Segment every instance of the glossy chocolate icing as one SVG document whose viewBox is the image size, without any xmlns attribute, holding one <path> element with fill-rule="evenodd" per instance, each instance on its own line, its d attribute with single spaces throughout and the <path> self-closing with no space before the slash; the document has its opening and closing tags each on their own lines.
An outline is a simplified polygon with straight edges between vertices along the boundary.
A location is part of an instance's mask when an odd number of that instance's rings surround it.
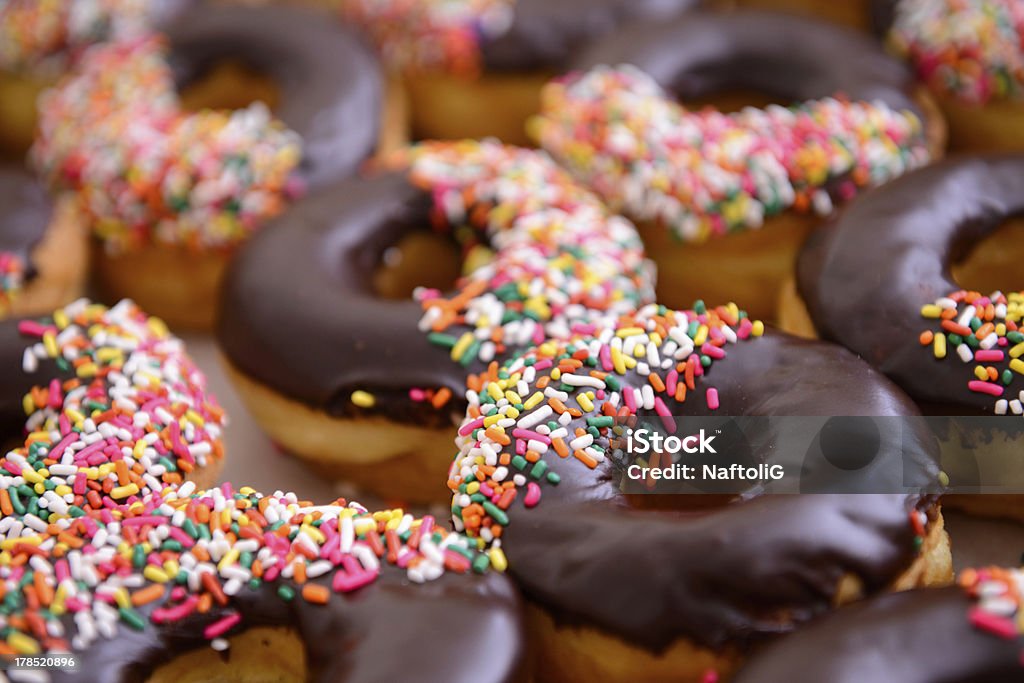
<svg viewBox="0 0 1024 683">
<path fill-rule="evenodd" d="M 197 3 L 193 10 L 181 14 L 166 28 L 172 47 L 170 61 L 180 87 L 202 76 L 206 70 L 223 60 L 240 60 L 243 64 L 271 77 L 281 90 L 281 102 L 275 114 L 303 138 L 303 159 L 299 169 L 308 186 L 315 188 L 352 173 L 374 150 L 381 116 L 383 88 L 379 64 L 355 32 L 314 10 L 278 5 L 245 7 L 219 3 Z"/>
<path fill-rule="evenodd" d="M 973 627 L 967 617 L 972 603 L 959 587 L 888 595 L 846 608 L 771 646 L 752 658 L 734 679 L 734 683 L 791 683 L 795 681 L 843 683 L 1010 683 L 1024 678 L 1020 658 L 1022 639 L 1003 639 Z"/>
<path fill-rule="evenodd" d="M 543 69 L 561 70 L 568 66 L 574 54 L 592 42 L 613 33 L 628 23 L 647 20 L 657 21 L 675 17 L 702 5 L 704 0 L 516 0 L 512 24 L 500 35 L 483 41 L 481 47 L 486 68 L 495 71 L 519 71 Z"/>
<path fill-rule="evenodd" d="M 1024 212 L 1024 155 L 953 159 L 906 175 L 852 202 L 832 224 L 812 235 L 798 260 L 798 289 L 821 337 L 841 342 L 891 378 L 921 404 L 935 407 L 936 412 L 990 413 L 992 397 L 968 391 L 960 368 L 937 360 L 918 343 L 918 336 L 925 327 L 920 307 L 961 288 L 951 279 L 950 264 L 965 254 L 974 243 L 996 230 L 1005 219 Z"/>
<path fill-rule="evenodd" d="M 141 683 L 160 665 L 188 651 L 210 646 L 202 634 L 205 627 L 232 612 L 241 613 L 243 627 L 280 627 L 293 629 L 304 645 L 310 683 L 375 683 L 387 681 L 474 683 L 506 683 L 520 679 L 525 650 L 518 598 L 509 580 L 494 571 L 484 576 L 444 574 L 440 579 L 424 584 L 410 584 L 403 570 L 386 565 L 375 582 L 350 594 L 333 594 L 327 605 L 309 604 L 299 597 L 288 603 L 277 595 L 277 581 L 254 590 L 244 589 L 224 608 L 216 606 L 204 615 L 197 615 L 163 626 L 148 625 L 140 632 L 119 624 L 117 638 L 95 641 L 80 657 L 78 674 L 54 674 L 53 682 L 86 680 L 92 683 Z M 138 610 L 147 620 L 158 602 Z M 222 655 L 229 663 L 234 654 L 229 650 Z"/>
<path fill-rule="evenodd" d="M 28 268 L 28 275 L 32 276 L 31 250 L 42 238 L 50 224 L 53 213 L 53 206 L 44 189 L 30 174 L 18 168 L 7 166 L 0 166 L 0 251 L 15 254 Z"/>
<path fill-rule="evenodd" d="M 853 101 L 880 101 L 897 110 L 909 110 L 924 116 L 911 95 L 914 83 L 910 72 L 898 61 L 887 55 L 877 42 L 850 29 L 807 18 L 752 11 L 723 14 L 696 12 L 671 22 L 633 25 L 592 46 L 572 63 L 573 68 L 584 70 L 600 65 L 630 64 L 638 67 L 682 100 L 737 90 L 751 90 L 789 102 L 798 102 L 841 94 Z"/>
<path fill-rule="evenodd" d="M 540 505 L 526 510 L 519 499 L 509 511 L 510 522 L 501 538 L 511 572 L 528 597 L 550 611 L 560 623 L 590 625 L 657 653 L 682 636 L 706 647 L 747 646 L 769 636 L 786 632 L 831 608 L 840 578 L 849 573 L 860 578 L 867 593 L 883 591 L 916 558 L 915 535 L 908 520 L 908 511 L 930 506 L 929 496 L 883 492 L 926 489 L 938 476 L 936 439 L 921 425 L 909 425 L 902 435 L 883 429 L 879 451 L 871 465 L 843 478 L 846 493 L 760 496 L 752 489 L 745 498 L 719 507 L 674 511 L 633 509 L 619 487 L 620 472 L 607 463 L 591 471 L 573 458 L 545 458 L 549 466 L 562 477 L 558 485 L 546 487 Z M 914 405 L 885 378 L 840 346 L 806 341 L 771 331 L 763 338 L 727 346 L 727 357 L 713 365 L 703 382 L 718 389 L 721 405 L 715 416 L 847 416 L 916 415 Z M 772 452 L 807 451 L 806 431 L 798 421 L 773 422 L 765 442 L 754 446 L 755 461 Z M 709 415 L 703 400 L 693 399 L 681 406 L 669 404 L 673 414 Z M 806 458 L 802 477 L 812 477 L 834 467 L 822 458 Z M 684 507 L 694 499 L 676 498 Z"/>
<path fill-rule="evenodd" d="M 276 223 L 255 235 L 238 254 L 225 280 L 216 332 L 222 350 L 237 369 L 280 394 L 335 415 L 358 414 L 362 411 L 350 401 L 352 391 L 365 389 L 379 399 L 375 408 L 394 418 L 414 417 L 422 424 L 454 424 L 461 416 L 460 405 L 452 405 L 452 414 L 441 416 L 428 404 L 413 404 L 408 397 L 409 388 L 450 388 L 456 397 L 464 396 L 467 369 L 452 361 L 448 350 L 431 343 L 417 327 L 423 308 L 413 300 L 383 300 L 373 292 L 372 275 L 385 250 L 410 231 L 429 228 L 430 196 L 410 183 L 402 172 L 365 179 L 351 179 L 301 201 Z"/>
</svg>

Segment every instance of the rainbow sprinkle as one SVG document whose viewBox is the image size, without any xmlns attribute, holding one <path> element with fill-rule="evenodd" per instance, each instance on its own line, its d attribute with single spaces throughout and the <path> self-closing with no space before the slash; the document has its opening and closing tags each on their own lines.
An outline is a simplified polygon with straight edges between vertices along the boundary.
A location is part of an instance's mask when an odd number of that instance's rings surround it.
<svg viewBox="0 0 1024 683">
<path fill-rule="evenodd" d="M 141 35 L 152 22 L 152 12 L 156 4 L 140 0 L 0 0 L 0 70 L 15 71 L 34 71 L 50 74 L 60 73 L 69 67 L 88 46 L 102 42 L 123 40 Z"/>
<path fill-rule="evenodd" d="M 902 0 L 897 5 L 896 16 L 888 39 L 896 51 L 912 62 L 922 80 L 935 91 L 952 95 L 966 102 L 981 105 L 994 100 L 1024 100 L 1024 4 L 1017 0 Z"/>
<path fill-rule="evenodd" d="M 974 569 L 965 569 L 959 576 L 959 584 L 974 601 L 968 616 L 971 624 L 981 630 L 1001 638 L 1010 640 L 1024 636 L 1024 570 L 993 567 Z"/>
<path fill-rule="evenodd" d="M 697 382 L 716 362 L 727 357 L 729 345 L 764 334 L 763 323 L 752 320 L 734 304 L 709 309 L 699 300 L 691 311 L 672 311 L 653 303 L 593 335 L 572 341 L 548 341 L 494 369 L 468 379 L 468 412 L 456 438 L 459 451 L 451 467 L 448 484 L 453 493 L 454 528 L 499 549 L 502 529 L 511 522 L 507 510 L 519 496 L 528 509 L 540 503 L 544 484 L 558 484 L 560 479 L 544 459 L 572 457 L 593 470 L 608 458 L 611 438 L 621 429 L 620 419 L 646 412 L 658 416 L 671 429 L 673 409 L 689 400 L 703 401 L 711 411 L 718 408 L 718 392 L 712 387 L 701 390 Z"/>
<path fill-rule="evenodd" d="M 16 479 L 47 468 L 46 462 L 52 462 L 68 475 L 81 468 L 90 473 L 72 486 L 75 495 L 89 496 L 87 479 L 103 484 L 98 492 L 125 503 L 168 485 L 181 483 L 187 474 L 222 458 L 221 434 L 225 421 L 223 411 L 206 391 L 205 379 L 184 353 L 182 342 L 170 334 L 161 320 L 148 317 L 127 299 L 110 309 L 81 299 L 42 321 L 24 320 L 19 325 L 20 333 L 36 341 L 24 350 L 23 369 L 29 376 L 51 368 L 68 379 L 49 379 L 24 397 L 28 438 L 24 447 L 7 453 L 5 468 Z M 65 509 L 60 500 L 69 493 L 45 493 L 42 498 Z M 23 484 L 8 480 L 5 487 L 0 479 L 0 489 Z M 116 461 L 121 465 L 100 467 Z M 130 443 L 132 451 L 123 452 Z"/>
<path fill-rule="evenodd" d="M 0 251 L 0 317 L 7 315 L 10 311 L 12 299 L 24 285 L 26 272 L 23 260 L 13 253 Z"/>
<path fill-rule="evenodd" d="M 933 355 L 940 360 L 955 354 L 963 363 L 972 365 L 971 377 L 967 382 L 967 391 L 988 395 L 994 398 L 994 412 L 998 415 L 1024 415 L 1024 388 L 1015 394 L 1015 387 L 1024 387 L 1024 334 L 1020 330 L 1024 314 L 1024 292 L 1003 293 L 998 291 L 987 297 L 975 292 L 960 290 L 921 308 L 921 316 L 936 323 L 938 329 L 927 329 L 918 337 L 922 346 L 931 347 Z"/>
<path fill-rule="evenodd" d="M 533 121 L 535 135 L 543 147 L 614 208 L 639 221 L 659 221 L 685 242 L 696 242 L 742 230 L 761 228 L 766 218 L 789 209 L 828 214 L 836 201 L 846 201 L 862 187 L 876 186 L 927 162 L 929 157 L 921 121 L 911 112 L 896 112 L 881 103 L 848 102 L 831 98 L 806 102 L 790 108 L 775 106 L 726 114 L 713 110 L 689 111 L 675 101 L 649 76 L 632 66 L 602 67 L 556 80 L 544 88 L 541 115 Z"/>
<path fill-rule="evenodd" d="M 652 266 L 644 259 L 643 244 L 631 223 L 608 212 L 596 197 L 580 187 L 544 153 L 487 142 L 425 143 L 408 152 L 411 180 L 433 194 L 435 220 L 443 228 L 468 224 L 480 231 L 495 252 L 495 258 L 460 280 L 455 295 L 444 299 L 438 290 L 420 289 L 415 293 L 425 310 L 420 326 L 433 343 L 451 349 L 451 358 L 467 367 L 475 361 L 488 363 L 505 354 L 542 343 L 545 339 L 590 334 L 654 298 Z"/>
<path fill-rule="evenodd" d="M 0 657 L 83 650 L 98 639 L 116 637 L 118 626 L 141 630 L 148 624 L 138 608 L 148 606 L 153 624 L 174 623 L 192 614 L 205 614 L 215 605 L 227 608 L 205 624 L 203 634 L 211 642 L 236 631 L 243 618 L 230 608 L 232 596 L 274 581 L 281 600 L 301 599 L 318 605 L 330 601 L 332 592 L 349 593 L 376 580 L 384 563 L 400 568 L 413 583 L 434 580 L 446 572 L 481 572 L 506 566 L 500 550 L 477 553 L 474 541 L 436 526 L 432 517 L 415 518 L 399 509 L 374 512 L 341 499 L 319 506 L 285 492 L 264 495 L 246 487 L 235 491 L 228 483 L 202 492 L 181 476 L 219 456 L 224 415 L 205 391 L 205 380 L 158 319 L 148 318 L 127 300 L 110 309 L 81 300 L 55 313 L 52 320 L 21 322 L 20 331 L 32 341 L 23 356 L 26 373 L 37 373 L 43 362 L 68 378 L 36 387 L 26 397 L 26 438 L 23 447 L 7 452 L 0 465 Z"/>
<path fill-rule="evenodd" d="M 280 212 L 301 190 L 293 173 L 301 157 L 301 138 L 272 117 L 261 102 L 234 112 L 205 111 L 191 115 L 182 111 L 162 40 L 152 37 L 138 41 L 89 49 L 76 73 L 43 97 L 39 135 L 30 157 L 54 189 L 74 191 L 84 211 L 91 217 L 95 234 L 115 253 L 138 248 L 152 242 L 196 249 L 228 248 L 242 241 L 266 220 Z"/>
<path fill-rule="evenodd" d="M 443 70 L 467 76 L 478 75 L 482 68 L 480 46 L 481 39 L 502 34 L 511 25 L 515 0 L 340 0 L 342 16 L 348 21 L 365 28 L 376 45 L 383 61 L 395 70 L 412 72 Z"/>
</svg>

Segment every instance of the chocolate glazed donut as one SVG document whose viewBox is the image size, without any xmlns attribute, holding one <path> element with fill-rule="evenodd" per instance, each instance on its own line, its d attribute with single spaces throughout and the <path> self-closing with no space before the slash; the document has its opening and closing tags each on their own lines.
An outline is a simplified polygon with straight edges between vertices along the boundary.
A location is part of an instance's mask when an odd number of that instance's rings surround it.
<svg viewBox="0 0 1024 683">
<path fill-rule="evenodd" d="M 327 17 L 303 8 L 280 6 L 244 7 L 215 3 L 198 3 L 190 12 L 180 13 L 166 29 L 172 47 L 170 61 L 180 88 L 202 77 L 218 62 L 234 60 L 271 77 L 281 92 L 281 102 L 274 113 L 303 138 L 303 157 L 299 170 L 309 186 L 315 188 L 351 173 L 374 151 L 380 120 L 382 87 L 379 64 L 355 33 Z"/>
<path fill-rule="evenodd" d="M 305 680 L 315 683 L 398 681 L 451 681 L 455 683 L 509 683 L 520 680 L 524 646 L 519 617 L 519 600 L 510 582 L 494 571 L 485 576 L 446 575 L 427 584 L 413 585 L 397 567 L 384 567 L 375 581 L 350 596 L 335 595 L 327 605 L 313 605 L 299 599 L 288 603 L 279 597 L 276 585 L 266 585 L 255 591 L 246 590 L 232 597 L 230 611 L 240 613 L 248 629 L 293 629 L 304 650 L 304 667 L 289 654 L 277 653 L 289 670 L 305 672 Z M 86 680 L 97 683 L 140 683 L 151 680 L 155 670 L 178 657 L 203 648 L 213 654 L 203 628 L 229 614 L 229 609 L 215 605 L 206 615 L 197 614 L 164 626 L 149 626 L 141 632 L 121 625 L 115 638 L 97 641 L 79 655 L 77 674 L 52 673 L 53 682 Z M 158 602 L 137 610 L 148 621 Z M 230 666 L 231 650 L 214 655 Z M 319 578 L 313 582 L 329 587 L 330 582 Z M 163 674 L 155 680 L 170 680 Z"/>
<path fill-rule="evenodd" d="M 968 615 L 972 602 L 964 592 L 956 587 L 883 596 L 869 602 L 849 607 L 779 642 L 752 658 L 734 679 L 735 683 L 782 683 L 792 681 L 808 681 L 838 683 L 998 683 L 1021 680 L 1021 638 L 1004 638 L 984 633 L 970 623 Z"/>
<path fill-rule="evenodd" d="M 833 225 L 813 236 L 799 255 L 797 288 L 821 337 L 842 343 L 893 379 L 930 413 L 981 414 L 991 411 L 992 396 L 966 391 L 963 374 L 946 367 L 937 372 L 936 359 L 916 342 L 923 325 L 920 307 L 961 288 L 953 279 L 950 267 L 977 243 L 997 229 L 1004 221 L 1024 212 L 1024 157 L 1018 155 L 956 159 L 914 172 L 852 203 Z"/>
<path fill-rule="evenodd" d="M 309 198 L 282 219 L 288 226 L 272 227 L 257 233 L 233 263 L 222 296 L 216 336 L 231 365 L 270 388 L 334 416 L 355 416 L 383 412 L 413 419 L 419 424 L 451 427 L 461 411 L 466 375 L 480 366 L 463 367 L 451 360 L 448 350 L 431 343 L 417 328 L 424 309 L 412 300 L 382 300 L 372 291 L 372 274 L 385 250 L 406 234 L 429 224 L 430 195 L 411 184 L 403 173 L 394 173 L 344 184 L 334 191 Z M 457 396 L 450 414 L 442 414 L 427 403 L 413 403 L 408 396 L 409 387 L 447 387 Z M 365 389 L 378 398 L 371 411 L 352 403 L 351 393 Z M 281 287 L 266 287 L 267 282 L 288 283 Z"/>
<path fill-rule="evenodd" d="M 1005 222 L 1024 212 L 1024 158 L 1018 155 L 957 159 L 915 172 L 850 205 L 831 226 L 815 235 L 804 248 L 798 263 L 797 286 L 816 333 L 843 344 L 891 377 L 929 414 L 956 416 L 974 416 L 1008 411 L 1008 403 L 1016 404 L 1019 386 L 1011 369 L 1003 371 L 1002 382 L 982 383 L 962 361 L 974 361 L 975 368 L 985 366 L 978 350 L 965 357 L 959 344 L 950 341 L 950 358 L 946 357 L 947 329 L 936 325 L 934 334 L 943 342 L 942 354 L 919 343 L 919 334 L 933 322 L 922 317 L 924 307 L 962 288 L 954 280 L 950 268 L 976 247 L 986 265 L 995 257 L 1014 265 L 1000 268 L 1000 277 L 1016 276 L 1015 262 L 1005 259 L 1006 246 L 992 249 L 981 241 Z M 945 468 L 958 492 L 973 493 L 979 483 L 988 487 L 986 496 L 953 496 L 949 501 L 976 514 L 1024 518 L 1024 503 L 1020 498 L 1019 447 L 1022 432 L 1020 420 L 994 422 L 951 418 L 939 426 Z M 997 345 L 992 353 L 1002 360 L 1012 345 Z M 979 389 L 997 390 L 1004 398 L 1000 401 Z M 977 344 L 972 332 L 968 341 Z"/>
<path fill-rule="evenodd" d="M 724 14 L 695 12 L 679 20 L 657 24 L 639 24 L 622 30 L 573 61 L 574 69 L 586 70 L 600 65 L 633 64 L 683 101 L 735 90 L 750 90 L 787 101 L 804 101 L 842 94 L 853 101 L 881 101 L 896 110 L 911 110 L 924 120 L 924 112 L 913 96 L 914 84 L 911 73 L 901 63 L 885 55 L 869 37 L 821 22 L 788 15 L 747 11 Z"/>
<path fill-rule="evenodd" d="M 929 496 L 878 492 L 930 488 L 938 474 L 934 436 L 909 421 L 903 436 L 885 429 L 874 462 L 843 481 L 844 490 L 877 495 L 760 495 L 752 488 L 749 500 L 738 500 L 718 508 L 677 512 L 632 509 L 620 486 L 622 471 L 609 464 L 590 470 L 572 458 L 545 458 L 549 468 L 561 477 L 557 486 L 546 488 L 541 504 L 529 510 L 514 502 L 502 541 L 513 574 L 528 597 L 543 607 L 561 625 L 592 624 L 652 653 L 663 651 L 681 636 L 712 649 L 748 645 L 789 630 L 832 607 L 841 577 L 848 574 L 858 577 L 866 593 L 881 591 L 910 566 L 916 556 L 915 535 L 907 521 L 909 510 L 931 508 Z M 915 408 L 896 387 L 844 349 L 769 331 L 763 338 L 729 346 L 726 359 L 713 365 L 706 378 L 718 389 L 722 404 L 712 413 L 696 398 L 673 409 L 673 414 L 747 416 L 914 416 Z M 807 436 L 794 420 L 774 422 L 762 444 L 753 446 L 752 461 L 762 462 L 772 446 L 781 453 L 807 451 Z M 811 480 L 834 466 L 823 458 L 808 458 L 802 476 Z M 860 439 L 870 424 L 860 422 L 854 437 Z M 575 420 L 567 426 L 571 431 L 587 421 Z"/>
</svg>

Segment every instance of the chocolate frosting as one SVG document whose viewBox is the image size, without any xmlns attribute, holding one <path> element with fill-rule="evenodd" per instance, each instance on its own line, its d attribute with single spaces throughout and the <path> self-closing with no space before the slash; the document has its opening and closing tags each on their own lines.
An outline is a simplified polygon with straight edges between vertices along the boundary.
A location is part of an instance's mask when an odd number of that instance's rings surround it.
<svg viewBox="0 0 1024 683">
<path fill-rule="evenodd" d="M 423 309 L 412 300 L 386 300 L 377 297 L 372 288 L 372 274 L 385 250 L 410 231 L 429 227 L 430 195 L 410 184 L 404 173 L 391 173 L 368 179 L 350 179 L 306 199 L 248 241 L 231 265 L 223 288 L 216 334 L 222 349 L 233 366 L 275 391 L 295 400 L 336 415 L 360 412 L 349 400 L 353 390 L 367 390 L 378 399 L 375 409 L 399 419 L 402 411 L 414 411 L 417 419 L 438 421 L 438 413 L 427 403 L 417 412 L 408 397 L 409 388 L 450 388 L 456 397 L 464 395 L 467 370 L 451 359 L 448 350 L 431 343 L 417 327 Z M 449 425 L 462 415 L 443 416 Z"/>
<path fill-rule="evenodd" d="M 281 90 L 281 102 L 275 114 L 303 138 L 303 159 L 299 169 L 306 183 L 315 188 L 350 174 L 373 152 L 381 116 L 383 89 L 380 66 L 368 48 L 352 30 L 325 16 L 308 9 L 277 5 L 245 7 L 219 3 L 196 3 L 195 9 L 181 14 L 166 28 L 172 47 L 170 59 L 179 88 L 200 77 L 220 60 L 236 60 L 272 78 Z"/>
<path fill-rule="evenodd" d="M 158 666 L 190 650 L 210 646 L 202 634 L 205 627 L 232 612 L 241 613 L 243 627 L 292 627 L 304 644 L 309 681 L 317 683 L 375 683 L 387 681 L 474 683 L 503 683 L 520 680 L 525 646 L 520 617 L 520 602 L 509 580 L 494 571 L 484 576 L 445 574 L 436 581 L 414 585 L 405 578 L 405 571 L 387 565 L 375 582 L 350 594 L 333 593 L 327 605 L 313 605 L 298 597 L 288 603 L 275 593 L 280 582 L 265 584 L 258 589 L 243 589 L 226 608 L 216 606 L 204 615 L 195 614 L 180 621 L 137 631 L 119 623 L 117 638 L 97 640 L 80 655 L 78 674 L 54 673 L 53 682 L 86 680 L 96 683 L 143 683 Z M 153 603 L 138 610 L 146 619 L 160 603 Z M 228 650 L 223 655 L 228 662 L 237 655 Z"/>
<path fill-rule="evenodd" d="M 620 491 L 620 473 L 608 462 L 591 471 L 572 458 L 546 458 L 549 467 L 562 477 L 558 485 L 545 487 L 540 505 L 529 510 L 516 500 L 502 542 L 513 575 L 528 597 L 546 607 L 560 623 L 592 625 L 657 653 L 682 636 L 706 647 L 745 646 L 762 638 L 788 631 L 831 608 L 840 578 L 849 573 L 859 577 L 868 593 L 884 590 L 916 558 L 915 535 L 907 518 L 910 510 L 929 506 L 929 496 L 878 492 L 923 489 L 938 478 L 935 438 L 921 425 L 911 425 L 902 433 L 882 429 L 879 451 L 871 464 L 844 477 L 845 490 L 864 494 L 757 495 L 757 490 L 720 507 L 670 511 L 637 510 Z M 894 385 L 846 350 L 833 345 L 799 340 L 771 330 L 764 338 L 727 346 L 727 358 L 715 363 L 703 381 L 719 390 L 721 405 L 715 416 L 915 416 L 915 407 Z M 753 459 L 760 462 L 771 450 L 807 452 L 806 431 L 798 421 L 773 422 L 765 441 L 753 444 Z M 812 478 L 835 466 L 823 458 L 806 458 L 801 477 Z M 669 408 L 677 415 L 709 415 L 704 402 L 697 399 Z M 675 498 L 684 508 L 695 499 Z M 569 423 L 569 432 L 586 423 Z"/>
<path fill-rule="evenodd" d="M 880 101 L 897 110 L 909 110 L 923 118 L 923 114 L 911 95 L 914 80 L 905 66 L 885 53 L 875 41 L 852 30 L 813 19 L 754 11 L 743 11 L 726 14 L 696 12 L 670 22 L 637 24 L 618 32 L 581 54 L 573 63 L 573 68 L 584 70 L 600 65 L 632 64 L 682 99 L 701 98 L 722 91 L 752 90 L 787 101 L 798 102 L 841 94 L 853 101 Z"/>
<path fill-rule="evenodd" d="M 1004 639 L 983 632 L 969 624 L 968 615 L 971 603 L 964 591 L 956 587 L 888 595 L 843 609 L 800 632 L 778 642 L 752 658 L 734 679 L 734 683 L 790 683 L 794 681 L 845 683 L 1007 683 L 1021 680 L 1023 674 L 1020 660 L 1021 638 Z"/>
<path fill-rule="evenodd" d="M 613 33 L 626 24 L 643 20 L 660 21 L 683 14 L 703 4 L 703 0 L 516 0 L 511 26 L 500 35 L 483 41 L 481 47 L 486 68 L 495 71 L 518 71 L 544 69 L 561 70 L 568 66 L 574 54 L 592 42 Z"/>
<path fill-rule="evenodd" d="M 834 222 L 811 237 L 798 259 L 798 287 L 821 337 L 842 343 L 893 379 L 919 403 L 934 406 L 937 412 L 959 411 L 964 414 L 991 412 L 992 397 L 968 391 L 959 365 L 937 360 L 918 343 L 918 335 L 926 326 L 920 308 L 958 289 L 949 267 L 976 242 L 997 229 L 1004 220 L 1024 212 L 1024 155 L 1008 155 L 973 158 L 957 158 L 908 174 L 852 202 Z"/>
<path fill-rule="evenodd" d="M 9 252 L 21 259 L 28 269 L 28 275 L 32 276 L 31 250 L 42 239 L 52 219 L 53 207 L 42 186 L 27 172 L 12 166 L 0 166 L 0 252 Z"/>
</svg>

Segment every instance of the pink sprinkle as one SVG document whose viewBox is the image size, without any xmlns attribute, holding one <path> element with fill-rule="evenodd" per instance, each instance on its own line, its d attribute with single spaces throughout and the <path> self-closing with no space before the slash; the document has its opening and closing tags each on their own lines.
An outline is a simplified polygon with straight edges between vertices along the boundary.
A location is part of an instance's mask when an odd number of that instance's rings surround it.
<svg viewBox="0 0 1024 683">
<path fill-rule="evenodd" d="M 981 362 L 997 362 L 1005 360 L 1003 351 L 993 349 L 987 350 L 981 349 L 975 352 L 974 357 L 975 360 Z"/>
<path fill-rule="evenodd" d="M 356 590 L 373 582 L 377 576 L 377 572 L 373 571 L 364 571 L 354 574 L 350 574 L 339 571 L 335 573 L 332 583 L 332 587 L 336 592 L 347 593 Z"/>
<path fill-rule="evenodd" d="M 49 328 L 35 321 L 29 320 L 21 320 L 18 325 L 18 330 L 20 334 L 35 337 L 42 337 Z"/>
<path fill-rule="evenodd" d="M 721 359 L 726 356 L 726 352 L 721 348 L 708 343 L 706 343 L 701 346 L 701 353 L 715 359 Z"/>
<path fill-rule="evenodd" d="M 459 430 L 459 436 L 466 436 L 476 429 L 484 425 L 484 417 L 480 417 L 463 425 Z"/>
<path fill-rule="evenodd" d="M 529 440 L 530 439 L 536 440 L 546 444 L 551 444 L 551 438 L 534 431 L 518 427 L 513 430 L 513 436 L 515 437 Z"/>
<path fill-rule="evenodd" d="M 636 413 L 636 401 L 633 389 L 630 387 L 623 387 L 622 394 L 628 409 L 634 414 Z"/>
<path fill-rule="evenodd" d="M 668 372 L 665 383 L 667 392 L 670 396 L 674 396 L 676 391 L 679 375 L 677 370 L 674 368 Z"/>
<path fill-rule="evenodd" d="M 1004 391 L 1003 387 L 993 383 L 979 380 L 973 380 L 968 382 L 968 387 L 972 392 L 983 393 L 997 397 L 1002 395 Z"/>
<path fill-rule="evenodd" d="M 676 430 L 676 424 L 671 412 L 660 396 L 656 396 L 654 402 L 654 407 L 655 411 L 661 418 L 662 423 L 667 431 L 673 434 Z"/>
<path fill-rule="evenodd" d="M 717 389 L 713 388 L 708 388 L 706 394 L 707 405 L 710 410 L 717 410 L 720 404 Z"/>
<path fill-rule="evenodd" d="M 233 613 L 207 626 L 204 630 L 204 637 L 208 640 L 212 640 L 223 635 L 241 621 L 241 615 L 237 613 Z"/>
<path fill-rule="evenodd" d="M 531 508 L 537 505 L 540 501 L 542 493 L 540 486 L 535 482 L 529 482 L 527 485 L 527 491 L 524 500 L 524 504 L 527 508 Z"/>
<path fill-rule="evenodd" d="M 975 627 L 983 630 L 1005 639 L 1014 639 L 1017 635 L 1017 631 L 1015 623 L 1011 620 L 994 614 L 978 607 L 973 607 L 969 614 L 970 623 Z"/>
<path fill-rule="evenodd" d="M 178 621 L 187 616 L 193 611 L 199 600 L 198 596 L 191 595 L 186 598 L 184 602 L 173 607 L 155 609 L 152 614 L 151 619 L 155 624 L 159 624 Z"/>
</svg>

